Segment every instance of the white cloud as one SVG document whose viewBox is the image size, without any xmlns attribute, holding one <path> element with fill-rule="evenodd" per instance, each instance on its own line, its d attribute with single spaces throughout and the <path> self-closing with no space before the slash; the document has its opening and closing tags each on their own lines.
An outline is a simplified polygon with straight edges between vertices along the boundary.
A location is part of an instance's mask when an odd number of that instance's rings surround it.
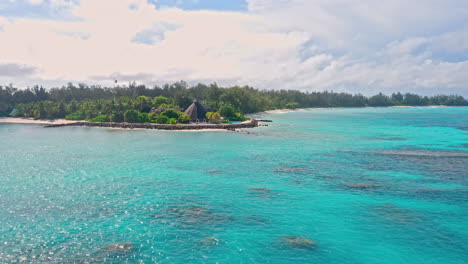
<svg viewBox="0 0 468 264">
<path fill-rule="evenodd" d="M 7 77 L 22 77 L 26 76 L 31 75 L 37 70 L 33 67 L 27 65 L 9 64 L 0 64 L 0 76 Z"/>
<path fill-rule="evenodd" d="M 139 43 L 151 45 L 154 45 L 160 42 L 165 39 L 166 33 L 173 31 L 174 31 L 180 26 L 163 22 L 160 22 L 147 29 L 140 32 L 137 32 L 133 38 L 132 41 Z"/>
<path fill-rule="evenodd" d="M 78 5 L 78 1 L 80 0 L 49 0 L 51 7 L 56 9 L 65 8 L 70 8 Z"/>
<path fill-rule="evenodd" d="M 190 82 L 215 81 L 221 84 L 248 84 L 261 88 L 281 89 L 330 90 L 371 93 L 401 90 L 424 93 L 445 92 L 468 93 L 468 38 L 468 3 L 463 0 L 448 0 L 443 2 L 434 0 L 395 1 L 309 0 L 248 0 L 249 12 L 185 11 L 174 8 L 158 9 L 144 0 L 81 0 L 78 6 L 76 1 L 48 0 L 61 7 L 70 8 L 74 18 L 68 21 L 55 21 L 22 18 L 10 20 L 0 18 L 0 43 L 6 52 L 0 54 L 0 63 L 27 65 L 40 69 L 25 79 L 15 79 L 20 84 L 34 85 L 39 79 L 45 82 L 77 80 L 109 85 L 115 77 L 125 81 L 132 79 L 150 84 L 184 79 Z"/>
<path fill-rule="evenodd" d="M 43 0 L 27 0 L 28 2 L 29 3 L 33 5 L 39 5 L 43 3 L 45 1 Z"/>
</svg>

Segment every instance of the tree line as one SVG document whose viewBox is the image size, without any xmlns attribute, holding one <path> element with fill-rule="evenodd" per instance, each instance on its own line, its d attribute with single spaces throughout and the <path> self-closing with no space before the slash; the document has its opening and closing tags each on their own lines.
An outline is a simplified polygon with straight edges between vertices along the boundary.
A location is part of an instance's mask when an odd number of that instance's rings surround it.
<svg viewBox="0 0 468 264">
<path fill-rule="evenodd" d="M 220 87 L 215 83 L 209 85 L 201 84 L 190 87 L 183 81 L 168 85 L 149 87 L 132 83 L 128 85 L 111 88 L 81 84 L 76 85 L 69 83 L 64 87 L 47 89 L 37 86 L 26 89 L 18 89 L 12 85 L 0 86 L 0 116 L 8 116 L 13 109 L 19 109 L 17 116 L 52 119 L 68 117 L 72 118 L 89 120 L 103 115 L 110 119 L 125 121 L 125 113 L 130 110 L 135 111 L 127 116 L 138 116 L 138 113 L 148 114 L 152 108 L 177 109 L 178 117 L 181 116 L 180 110 L 188 107 L 197 98 L 203 105 L 208 106 L 215 112 L 222 110 L 233 113 L 232 118 L 248 113 L 253 113 L 267 110 L 287 108 L 330 107 L 399 106 L 420 106 L 431 105 L 468 106 L 468 101 L 461 96 L 453 95 L 422 96 L 409 93 L 395 93 L 387 95 L 381 93 L 369 97 L 359 94 L 338 93 L 330 91 L 320 92 L 304 92 L 293 90 L 260 90 L 248 86 Z"/>
</svg>

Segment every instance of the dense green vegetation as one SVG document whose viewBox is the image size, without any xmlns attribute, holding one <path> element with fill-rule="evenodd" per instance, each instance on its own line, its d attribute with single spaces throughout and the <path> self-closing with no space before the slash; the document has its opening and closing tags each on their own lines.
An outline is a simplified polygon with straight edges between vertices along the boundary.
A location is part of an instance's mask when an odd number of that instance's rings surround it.
<svg viewBox="0 0 468 264">
<path fill-rule="evenodd" d="M 274 109 L 288 108 L 323 107 L 350 107 L 406 105 L 411 106 L 437 105 L 460 106 L 466 106 L 468 103 L 463 97 L 454 95 L 449 96 L 441 95 L 429 97 L 406 93 L 407 94 L 395 93 L 388 96 L 381 93 L 368 97 L 358 94 L 352 94 L 328 92 L 303 92 L 291 90 L 260 90 L 249 87 L 235 87 L 225 88 L 219 87 L 215 84 L 208 85 L 200 84 L 190 88 L 184 81 L 161 87 L 148 88 L 143 85 L 130 84 L 124 87 L 109 88 L 80 84 L 76 86 L 70 83 L 60 88 L 45 89 L 37 86 L 29 89 L 19 89 L 12 86 L 0 86 L 0 116 L 7 116 L 14 108 L 20 111 L 14 115 L 20 117 L 30 117 L 38 119 L 47 119 L 66 118 L 72 120 L 89 120 L 97 122 L 124 122 L 187 123 L 190 119 L 179 110 L 188 107 L 196 97 L 203 105 L 211 107 L 213 113 L 218 113 L 232 121 L 243 120 L 243 113 L 251 113 Z M 210 119 L 216 122 L 219 118 L 218 114 L 210 114 Z M 162 113 L 150 113 L 152 108 L 163 109 Z"/>
</svg>

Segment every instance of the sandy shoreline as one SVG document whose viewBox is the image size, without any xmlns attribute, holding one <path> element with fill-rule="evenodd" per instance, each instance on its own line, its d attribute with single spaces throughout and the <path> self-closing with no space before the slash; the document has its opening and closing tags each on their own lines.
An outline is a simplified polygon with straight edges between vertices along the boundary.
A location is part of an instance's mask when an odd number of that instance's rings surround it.
<svg viewBox="0 0 468 264">
<path fill-rule="evenodd" d="M 0 119 L 0 123 L 7 123 L 26 124 L 47 124 L 45 125 L 52 124 L 67 124 L 77 122 L 75 121 L 62 119 L 50 120 L 35 120 L 31 118 L 19 118 L 5 117 L 1 117 Z"/>
</svg>

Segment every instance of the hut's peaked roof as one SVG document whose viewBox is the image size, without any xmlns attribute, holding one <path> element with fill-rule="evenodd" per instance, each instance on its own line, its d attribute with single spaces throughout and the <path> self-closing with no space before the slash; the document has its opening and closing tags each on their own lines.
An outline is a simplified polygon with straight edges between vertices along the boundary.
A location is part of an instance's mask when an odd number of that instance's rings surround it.
<svg viewBox="0 0 468 264">
<path fill-rule="evenodd" d="M 207 111 L 205 109 L 198 101 L 199 100 L 194 100 L 194 102 L 185 110 L 185 114 L 187 114 L 190 118 L 190 120 L 197 120 L 206 119 L 206 115 Z"/>
</svg>

